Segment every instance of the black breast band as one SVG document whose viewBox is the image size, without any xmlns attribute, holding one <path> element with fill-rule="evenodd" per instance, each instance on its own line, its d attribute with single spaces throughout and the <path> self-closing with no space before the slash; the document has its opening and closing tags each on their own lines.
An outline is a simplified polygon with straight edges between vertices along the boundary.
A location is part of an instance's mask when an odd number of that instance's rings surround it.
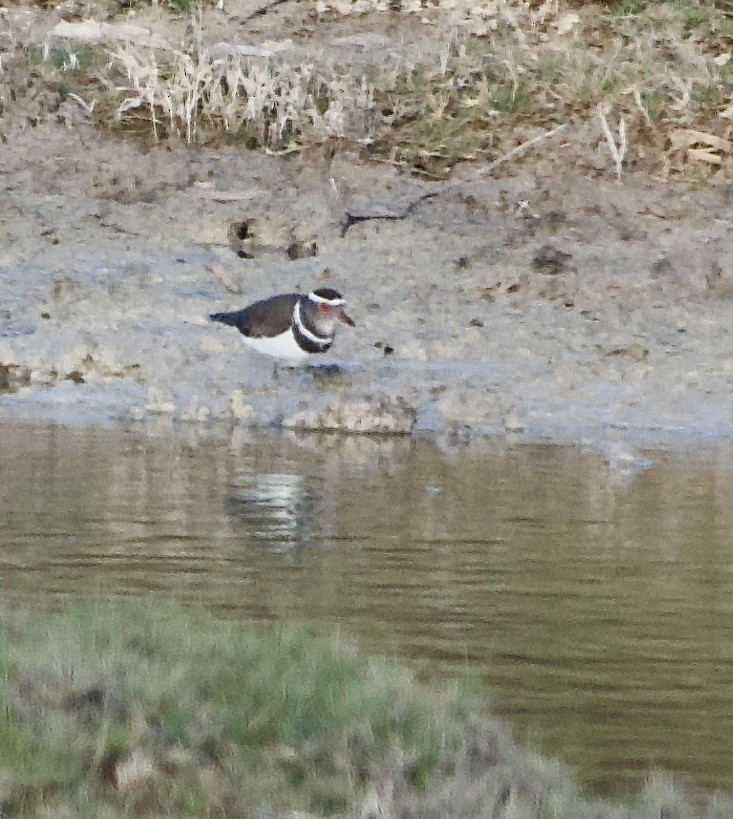
<svg viewBox="0 0 733 819">
<path fill-rule="evenodd" d="M 292 329 L 295 339 L 300 348 L 309 353 L 324 353 L 332 346 L 333 340 L 333 336 L 326 337 L 321 341 L 315 341 L 311 338 L 307 336 L 301 331 L 296 322 L 293 322 Z"/>
</svg>

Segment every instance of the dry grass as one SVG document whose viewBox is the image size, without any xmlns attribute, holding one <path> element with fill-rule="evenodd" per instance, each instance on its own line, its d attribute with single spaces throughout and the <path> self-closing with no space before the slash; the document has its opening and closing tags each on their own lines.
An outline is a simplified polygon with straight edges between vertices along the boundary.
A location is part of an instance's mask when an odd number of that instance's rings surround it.
<svg viewBox="0 0 733 819">
<path fill-rule="evenodd" d="M 373 91 L 363 79 L 339 76 L 332 66 L 277 64 L 263 58 L 243 58 L 232 55 L 216 55 L 205 47 L 185 52 L 175 51 L 163 62 L 152 50 L 145 53 L 128 45 L 111 54 L 115 64 L 124 71 L 129 84 L 116 89 L 125 97 L 115 112 L 115 119 L 122 122 L 141 115 L 150 122 L 155 140 L 162 134 L 181 136 L 189 143 L 201 141 L 221 133 L 242 138 L 248 147 L 262 147 L 275 152 L 335 137 L 355 138 L 369 133 L 367 123 L 374 109 Z"/>
<path fill-rule="evenodd" d="M 34 67 L 44 82 L 64 99 L 74 93 L 81 112 L 95 110 L 97 122 L 139 132 L 142 126 L 155 140 L 174 135 L 194 143 L 224 138 L 241 140 L 246 147 L 288 152 L 335 138 L 360 143 L 372 153 L 423 172 L 440 174 L 456 162 L 497 158 L 538 133 L 564 123 L 570 127 L 564 137 L 592 170 L 621 173 L 638 168 L 658 173 L 717 172 L 733 176 L 733 9 L 711 0 L 666 2 L 633 0 L 601 5 L 546 0 L 539 5 L 513 0 L 478 3 L 456 0 L 445 6 L 413 0 L 319 0 L 308 7 L 321 33 L 350 19 L 378 31 L 383 22 L 404 18 L 442 46 L 410 60 L 390 47 L 378 62 L 357 68 L 334 52 L 326 60 L 313 52 L 313 59 L 240 52 L 214 45 L 207 37 L 207 7 L 193 9 L 184 47 L 128 43 L 86 48 L 85 60 L 78 59 L 79 46 L 58 41 Z M 16 81 L 7 68 L 21 60 L 34 64 L 20 33 L 6 31 L 0 41 L 14 44 L 1 58 L 6 86 Z M 8 91 L 0 99 L 7 107 Z M 544 150 L 558 152 L 557 144 Z"/>
</svg>

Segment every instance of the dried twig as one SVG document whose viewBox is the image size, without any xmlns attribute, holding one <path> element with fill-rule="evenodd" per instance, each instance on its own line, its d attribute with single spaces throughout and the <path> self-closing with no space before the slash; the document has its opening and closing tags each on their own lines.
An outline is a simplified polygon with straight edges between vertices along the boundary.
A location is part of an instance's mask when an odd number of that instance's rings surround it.
<svg viewBox="0 0 733 819">
<path fill-rule="evenodd" d="M 542 133 L 516 146 L 510 151 L 481 168 L 467 180 L 461 180 L 444 185 L 439 191 L 424 194 L 409 207 L 413 209 L 416 204 L 422 201 L 451 191 L 456 188 L 464 186 L 489 174 L 497 167 L 523 153 L 530 148 L 539 143 L 551 138 L 564 130 L 568 125 L 562 124 L 550 130 Z"/>
<path fill-rule="evenodd" d="M 89 116 L 93 113 L 96 101 L 94 100 L 90 103 L 88 103 L 79 96 L 72 92 L 68 92 L 67 97 L 73 100 L 81 107 L 85 114 Z"/>
<path fill-rule="evenodd" d="M 616 169 L 617 179 L 621 181 L 622 166 L 625 156 L 627 147 L 625 118 L 621 115 L 619 118 L 618 133 L 619 139 L 618 146 L 611 132 L 606 116 L 609 112 L 609 107 L 607 103 L 598 105 L 598 115 L 600 122 L 602 131 L 610 150 Z"/>
<path fill-rule="evenodd" d="M 633 87 L 631 90 L 635 103 L 640 111 L 647 125 L 651 125 L 651 118 L 648 111 L 643 102 L 640 91 L 637 87 Z"/>
<path fill-rule="evenodd" d="M 562 124 L 550 130 L 538 135 L 523 143 L 517 146 L 504 155 L 493 161 L 479 170 L 475 177 L 476 178 L 483 176 L 489 173 L 499 165 L 519 155 L 533 146 L 554 136 L 562 131 L 567 127 L 566 124 Z M 465 182 L 453 183 L 454 185 L 465 184 Z"/>
<path fill-rule="evenodd" d="M 353 224 L 365 221 L 378 220 L 402 220 L 410 216 L 421 203 L 430 199 L 446 194 L 457 188 L 462 187 L 488 174 L 501 164 L 519 155 L 533 146 L 552 137 L 561 132 L 567 127 L 564 123 L 550 130 L 536 136 L 517 146 L 507 153 L 481 168 L 468 179 L 445 184 L 438 190 L 428 192 L 423 194 L 411 202 L 401 214 L 385 214 L 357 216 L 347 212 L 342 220 L 341 227 L 342 238 Z"/>
</svg>

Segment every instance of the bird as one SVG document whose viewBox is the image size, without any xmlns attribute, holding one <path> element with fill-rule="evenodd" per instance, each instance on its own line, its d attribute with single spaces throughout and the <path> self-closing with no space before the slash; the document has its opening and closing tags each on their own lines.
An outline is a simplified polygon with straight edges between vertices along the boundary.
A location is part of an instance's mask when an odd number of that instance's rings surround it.
<svg viewBox="0 0 733 819">
<path fill-rule="evenodd" d="M 356 324 L 345 311 L 345 300 L 337 290 L 330 288 L 318 288 L 306 294 L 290 293 L 277 295 L 256 302 L 236 311 L 210 314 L 209 318 L 213 321 L 237 328 L 242 335 L 244 343 L 257 351 L 277 359 L 273 374 L 277 375 L 277 361 L 287 366 L 297 367 L 330 349 L 334 341 L 337 324 L 340 322 L 352 327 Z"/>
</svg>

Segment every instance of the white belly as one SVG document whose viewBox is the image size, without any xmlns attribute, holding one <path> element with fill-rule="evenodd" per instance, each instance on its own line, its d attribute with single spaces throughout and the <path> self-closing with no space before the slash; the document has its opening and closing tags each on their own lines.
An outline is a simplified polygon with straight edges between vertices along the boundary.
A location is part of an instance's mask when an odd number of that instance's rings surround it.
<svg viewBox="0 0 733 819">
<path fill-rule="evenodd" d="M 289 330 L 279 335 L 269 338 L 262 337 L 258 338 L 242 337 L 245 344 L 255 350 L 278 359 L 290 366 L 301 366 L 313 355 L 299 348 L 291 331 Z"/>
</svg>

